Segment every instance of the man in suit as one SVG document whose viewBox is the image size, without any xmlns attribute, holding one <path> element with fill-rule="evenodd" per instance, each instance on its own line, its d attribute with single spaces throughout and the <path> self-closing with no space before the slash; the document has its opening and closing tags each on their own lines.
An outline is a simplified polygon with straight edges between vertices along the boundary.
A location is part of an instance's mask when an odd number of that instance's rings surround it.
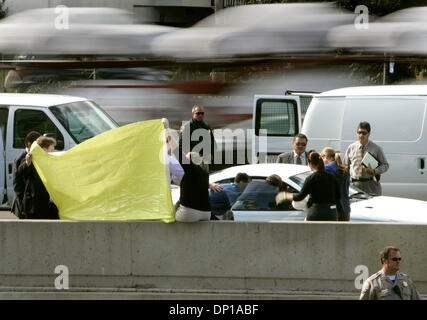
<svg viewBox="0 0 427 320">
<path fill-rule="evenodd" d="M 18 168 L 23 161 L 25 161 L 26 156 L 30 149 L 33 142 L 37 140 L 37 138 L 41 136 L 40 132 L 32 131 L 27 134 L 25 140 L 25 144 L 26 148 L 18 157 L 14 162 L 13 173 L 13 187 L 15 193 L 11 211 L 19 218 L 23 218 L 22 213 L 22 202 L 24 193 L 25 185 L 25 180 L 23 176 L 17 172 Z"/>
<path fill-rule="evenodd" d="M 304 134 L 300 133 L 295 135 L 293 141 L 293 151 L 283 153 L 279 155 L 276 162 L 279 163 L 297 164 L 304 165 L 308 165 L 307 161 L 308 155 L 306 151 L 306 148 L 308 140 Z"/>
</svg>

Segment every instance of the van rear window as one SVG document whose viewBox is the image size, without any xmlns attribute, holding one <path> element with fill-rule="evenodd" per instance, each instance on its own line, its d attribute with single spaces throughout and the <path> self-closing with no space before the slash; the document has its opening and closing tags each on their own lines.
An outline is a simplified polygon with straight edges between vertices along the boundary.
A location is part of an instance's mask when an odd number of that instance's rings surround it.
<svg viewBox="0 0 427 320">
<path fill-rule="evenodd" d="M 297 105 L 294 100 L 285 100 L 287 99 L 279 100 L 259 99 L 257 102 L 256 111 L 257 115 L 256 116 L 255 134 L 259 135 L 260 130 L 266 130 L 268 136 L 294 136 L 298 131 L 298 116 Z"/>
</svg>

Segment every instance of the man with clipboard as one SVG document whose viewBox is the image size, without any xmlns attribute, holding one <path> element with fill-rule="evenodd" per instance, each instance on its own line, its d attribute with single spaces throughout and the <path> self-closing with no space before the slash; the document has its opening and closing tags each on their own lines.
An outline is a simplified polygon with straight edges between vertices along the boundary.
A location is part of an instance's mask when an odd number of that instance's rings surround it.
<svg viewBox="0 0 427 320">
<path fill-rule="evenodd" d="M 358 127 L 357 132 L 358 141 L 351 144 L 346 151 L 343 163 L 350 168 L 351 183 L 366 192 L 377 195 L 382 195 L 382 190 L 379 182 L 380 176 L 388 170 L 389 166 L 383 151 L 381 147 L 369 140 L 371 128 L 369 122 L 361 122 Z"/>
</svg>

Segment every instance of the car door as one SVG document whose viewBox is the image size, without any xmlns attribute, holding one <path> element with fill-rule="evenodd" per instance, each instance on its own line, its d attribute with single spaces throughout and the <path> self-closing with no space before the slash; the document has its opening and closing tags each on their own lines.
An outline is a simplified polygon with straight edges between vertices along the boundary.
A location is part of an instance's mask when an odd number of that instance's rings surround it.
<svg viewBox="0 0 427 320">
<path fill-rule="evenodd" d="M 292 141 L 294 136 L 300 131 L 301 125 L 301 110 L 298 96 L 275 96 L 255 95 L 254 100 L 253 125 L 254 129 L 252 139 L 252 163 L 276 162 L 277 156 L 280 153 L 292 150 Z"/>
</svg>

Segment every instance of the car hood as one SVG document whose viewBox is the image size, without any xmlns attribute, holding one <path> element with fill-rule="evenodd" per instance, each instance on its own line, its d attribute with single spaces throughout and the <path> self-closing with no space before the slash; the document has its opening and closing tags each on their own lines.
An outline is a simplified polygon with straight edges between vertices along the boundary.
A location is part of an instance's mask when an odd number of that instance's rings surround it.
<svg viewBox="0 0 427 320">
<path fill-rule="evenodd" d="M 385 196 L 377 196 L 370 199 L 351 203 L 351 212 L 350 216 L 352 221 L 367 221 L 390 222 L 427 223 L 427 202 L 413 199 L 391 197 Z"/>
</svg>

